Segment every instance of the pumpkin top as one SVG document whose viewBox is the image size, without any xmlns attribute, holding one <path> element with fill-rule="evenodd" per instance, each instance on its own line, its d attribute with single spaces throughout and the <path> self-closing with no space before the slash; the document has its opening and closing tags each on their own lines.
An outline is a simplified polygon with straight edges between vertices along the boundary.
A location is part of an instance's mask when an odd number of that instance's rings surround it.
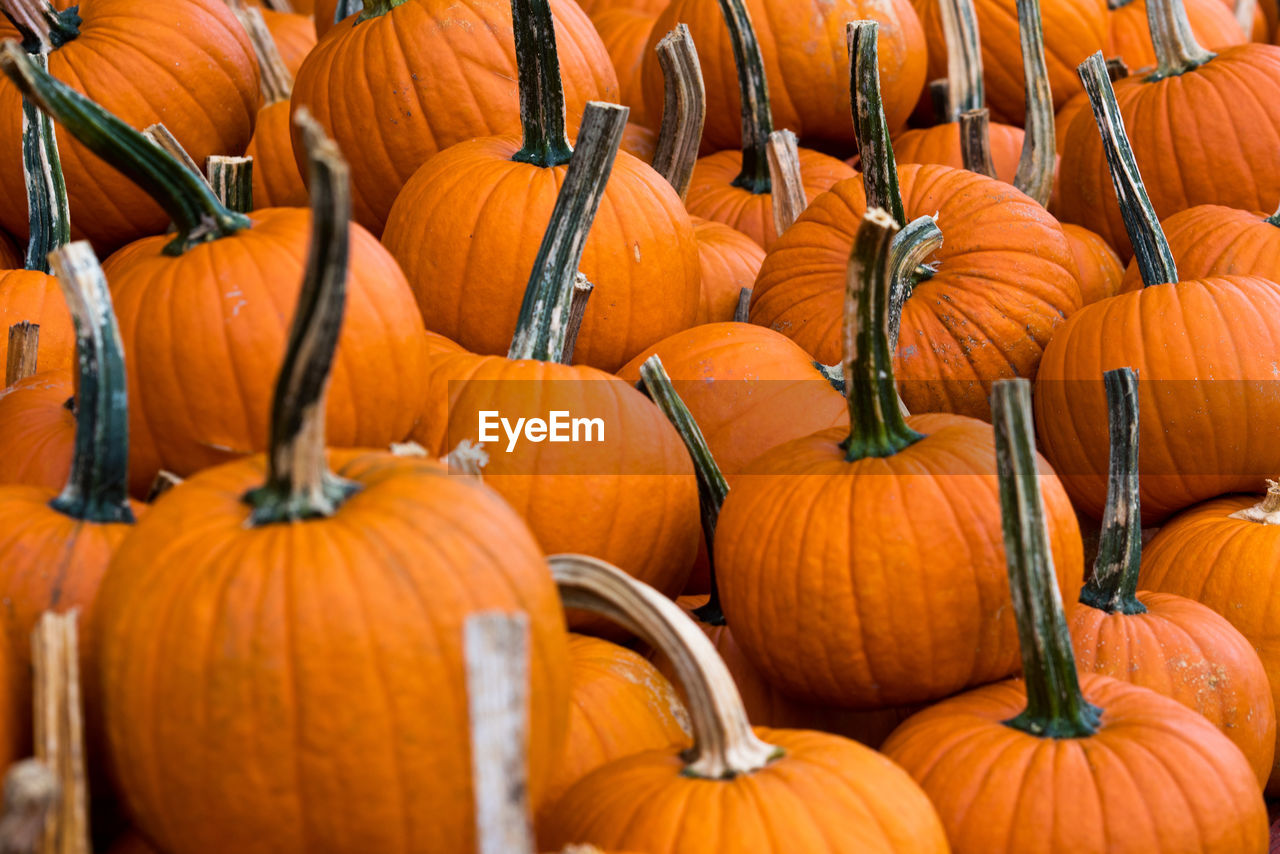
<svg viewBox="0 0 1280 854">
<path fill-rule="evenodd" d="M 658 42 L 656 50 L 664 78 L 664 107 L 652 165 L 673 187 L 683 202 L 686 197 L 700 145 L 706 116 L 706 90 L 696 49 L 687 25 L 680 24 Z"/>
<path fill-rule="evenodd" d="M 73 40 L 80 34 L 79 27 L 82 21 L 76 5 L 60 12 L 47 0 L 8 0 L 3 5 L 3 13 L 14 25 L 22 36 L 22 46 L 28 53 L 43 55 Z"/>
<path fill-rule="evenodd" d="M 729 32 L 738 78 L 740 93 L 742 128 L 742 170 L 731 184 L 757 195 L 770 193 L 772 188 L 767 159 L 766 149 L 769 137 L 774 129 L 768 86 L 763 57 L 755 29 L 744 0 L 717 0 Z"/>
<path fill-rule="evenodd" d="M 395 8 L 403 4 L 409 0 L 364 0 L 362 9 L 355 22 L 356 24 L 385 15 Z M 339 22 L 344 19 L 343 12 L 348 10 L 344 8 L 347 4 L 339 2 L 335 11 L 335 23 Z"/>
<path fill-rule="evenodd" d="M 878 66 L 877 38 L 879 25 L 876 21 L 857 21 L 848 23 L 847 36 L 851 67 L 851 96 L 861 169 L 868 210 L 879 208 L 887 212 L 900 227 L 906 224 L 906 217 L 898 181 L 898 175 L 881 96 Z"/>
<path fill-rule="evenodd" d="M 1184 0 L 1148 0 L 1146 8 L 1150 32 L 1157 59 L 1156 69 L 1144 79 L 1148 82 L 1155 82 L 1170 76 L 1176 76 L 1192 70 L 1212 60 L 1217 55 L 1198 44 L 1191 27 Z"/>
<path fill-rule="evenodd" d="M 1250 507 L 1244 508 L 1231 514 L 1229 518 L 1255 522 L 1267 525 L 1280 525 L 1280 482 L 1268 479 L 1267 483 L 1268 489 L 1262 501 Z"/>
<path fill-rule="evenodd" d="M 513 160 L 543 167 L 554 167 L 569 162 L 573 152 L 566 134 L 565 121 L 566 107 L 552 16 L 549 0 L 511 0 L 521 119 L 524 136 L 523 147 L 512 156 Z"/>
</svg>

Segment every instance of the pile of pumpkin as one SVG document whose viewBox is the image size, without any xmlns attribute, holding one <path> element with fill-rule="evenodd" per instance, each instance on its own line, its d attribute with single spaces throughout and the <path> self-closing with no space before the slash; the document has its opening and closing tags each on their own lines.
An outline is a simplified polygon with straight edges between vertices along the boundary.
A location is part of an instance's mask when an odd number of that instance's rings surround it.
<svg viewBox="0 0 1280 854">
<path fill-rule="evenodd" d="M 0 850 L 180 854 L 603 851 L 642 854 L 1259 854 L 1269 848 L 1267 793 L 1280 795 L 1275 708 L 1280 694 L 1280 458 L 1280 212 L 1280 84 L 1276 0 L 649 0 L 0 0 L 7 23 L 0 55 L 0 353 L 0 767 L 10 767 Z M 494 426 L 553 413 L 589 425 L 582 442 Z M 42 800 L 30 792 L 31 751 L 58 771 Z M 50 652 L 48 613 L 71 614 L 61 658 Z"/>
</svg>

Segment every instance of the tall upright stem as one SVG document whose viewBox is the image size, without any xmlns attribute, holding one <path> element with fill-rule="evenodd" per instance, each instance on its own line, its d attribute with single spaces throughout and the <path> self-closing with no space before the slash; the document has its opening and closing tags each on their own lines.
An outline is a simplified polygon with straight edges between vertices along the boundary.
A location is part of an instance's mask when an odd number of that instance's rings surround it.
<svg viewBox="0 0 1280 854">
<path fill-rule="evenodd" d="M 573 152 L 566 134 L 565 117 L 566 106 L 559 65 L 554 25 L 549 0 L 511 0 L 515 41 L 523 147 L 512 156 L 513 160 L 543 167 L 553 167 L 569 162 Z"/>
<path fill-rule="evenodd" d="M 1188 72 L 1212 60 L 1217 55 L 1204 48 L 1196 41 L 1187 13 L 1184 0 L 1147 0 L 1146 8 L 1150 32 L 1157 59 L 1157 68 L 1145 79 L 1150 82 Z"/>
<path fill-rule="evenodd" d="M 992 157 L 989 126 L 989 111 L 985 108 L 963 112 L 959 119 L 960 142 L 963 167 L 967 170 L 988 177 L 995 177 L 995 169 Z"/>
<path fill-rule="evenodd" d="M 687 25 L 679 23 L 676 28 L 661 39 L 656 49 L 664 77 L 664 108 L 652 165 L 673 187 L 683 201 L 686 197 L 701 141 L 706 116 L 706 99 L 705 86 L 695 46 Z"/>
<path fill-rule="evenodd" d="M 744 0 L 717 0 L 729 32 L 738 76 L 741 106 L 742 169 L 732 184 L 757 195 L 772 192 L 766 150 L 769 136 L 774 129 L 764 62 L 754 26 Z"/>
<path fill-rule="evenodd" d="M 794 133 L 788 130 L 779 130 L 770 135 L 767 151 L 772 185 L 772 203 L 775 231 L 780 236 L 798 219 L 808 205 L 801 169 L 797 139 Z"/>
<path fill-rule="evenodd" d="M 947 121 L 958 122 L 964 113 L 985 108 L 980 36 L 973 0 L 940 0 L 939 9 L 941 14 L 948 68 L 947 109 Z"/>
<path fill-rule="evenodd" d="M 285 64 L 274 39 L 266 23 L 261 8 L 233 4 L 232 9 L 248 34 L 260 68 L 260 84 L 264 106 L 290 99 L 294 82 L 293 75 Z"/>
<path fill-rule="evenodd" d="M 54 126 L 49 116 L 39 110 L 29 97 L 22 98 L 23 112 L 23 167 L 27 196 L 30 234 L 24 261 L 25 269 L 50 272 L 48 255 L 70 241 L 69 205 Z M 43 71 L 48 71 L 48 58 L 46 54 L 33 56 L 33 62 Z"/>
<path fill-rule="evenodd" d="M 847 36 L 851 65 L 851 98 L 868 210 L 878 207 L 888 212 L 900 228 L 907 222 L 899 185 L 896 164 L 884 114 L 880 88 L 877 45 L 878 23 L 874 21 L 856 21 L 848 24 Z"/>
<path fill-rule="evenodd" d="M 1043 206 L 1047 205 L 1052 192 L 1056 158 L 1055 115 L 1043 36 L 1043 25 L 1039 0 L 1016 0 L 1021 51 L 1025 84 L 1025 133 L 1019 162 L 1014 181 L 1015 186 Z"/>
</svg>

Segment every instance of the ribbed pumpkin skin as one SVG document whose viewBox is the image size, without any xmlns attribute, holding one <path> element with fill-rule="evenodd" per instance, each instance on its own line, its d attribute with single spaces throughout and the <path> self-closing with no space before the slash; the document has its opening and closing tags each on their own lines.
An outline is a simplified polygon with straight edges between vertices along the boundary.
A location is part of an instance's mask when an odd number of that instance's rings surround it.
<svg viewBox="0 0 1280 854">
<path fill-rule="evenodd" d="M 1185 596 L 1202 603 L 1227 619 L 1257 650 L 1266 669 L 1274 699 L 1280 703 L 1280 638 L 1275 629 L 1277 623 L 1276 568 L 1280 566 L 1280 527 L 1229 518 L 1231 514 L 1256 504 L 1257 496 L 1236 496 L 1213 499 L 1182 513 L 1167 522 L 1144 548 L 1140 584 L 1144 588 Z M 1269 792 L 1274 794 L 1280 779 L 1274 767 Z"/>
<path fill-rule="evenodd" d="M 613 9 L 627 9 L 649 13 L 651 16 L 656 16 L 666 8 L 669 0 L 580 0 L 579 6 L 590 15 L 595 16 Z"/>
<path fill-rule="evenodd" d="M 1215 205 L 1199 205 L 1174 214 L 1161 222 L 1180 275 L 1184 278 L 1199 278 L 1229 275 L 1255 276 L 1280 283 L 1280 228 L 1264 221 L 1269 214 L 1258 211 L 1253 212 Z M 1132 259 L 1124 272 L 1124 289 L 1139 289 L 1142 285 L 1141 273 Z"/>
<path fill-rule="evenodd" d="M 396 194 L 420 166 L 438 152 L 471 138 L 519 132 L 519 109 L 510 2 L 506 0 L 408 0 L 382 16 L 355 24 L 355 16 L 333 27 L 308 56 L 297 76 L 291 102 L 294 111 L 305 104 L 341 147 L 351 166 L 354 219 L 376 234 L 381 234 Z M 573 1 L 550 0 L 570 124 L 576 128 L 588 100 L 618 101 L 618 83 L 611 61 L 589 19 Z M 295 130 L 292 143 L 300 170 L 305 169 L 306 155 L 300 134 Z"/>
<path fill-rule="evenodd" d="M 1081 604 L 1075 607 L 1069 625 L 1078 669 L 1082 672 L 1102 674 L 1156 691 L 1205 716 L 1245 754 L 1261 785 L 1265 785 L 1273 767 L 1276 731 L 1274 703 L 1265 670 L 1255 649 L 1228 621 L 1207 607 L 1186 597 L 1141 590 L 1136 596 L 1148 609 L 1145 614 L 1114 614 Z"/>
<path fill-rule="evenodd" d="M 529 277 L 568 165 L 547 169 L 510 160 L 522 145 L 518 137 L 493 137 L 458 145 L 428 162 L 406 185 L 392 210 L 383 241 L 407 274 L 427 326 L 479 354 L 501 355 L 508 351 Z M 674 190 L 650 166 L 626 154 L 619 153 L 586 244 L 580 270 L 595 285 L 574 350 L 574 361 L 612 372 L 645 347 L 694 323 L 699 301 L 699 260 L 692 224 Z"/>
<path fill-rule="evenodd" d="M 296 75 L 304 59 L 317 42 L 316 30 L 314 20 L 309 14 L 285 13 L 264 9 L 263 16 L 266 23 L 286 66 L 292 74 Z"/>
<path fill-rule="evenodd" d="M 640 381 L 640 367 L 647 358 L 657 353 L 677 390 L 697 422 L 719 467 L 727 476 L 739 473 L 755 458 L 779 444 L 848 422 L 847 406 L 842 395 L 818 373 L 811 358 L 785 336 L 757 325 L 727 322 L 694 327 L 664 340 L 645 350 L 617 373 L 630 384 Z"/>
<path fill-rule="evenodd" d="M 650 116 L 643 95 L 643 68 L 644 52 L 656 19 L 656 13 L 616 7 L 603 10 L 592 15 L 591 19 L 612 61 L 618 76 L 620 103 L 630 107 L 629 122 L 655 127 L 661 122 L 661 112 Z"/>
<path fill-rule="evenodd" d="M 257 64 L 246 33 L 223 0 L 168 0 L 162 3 L 140 3 L 135 0 L 81 0 L 78 10 L 83 19 L 80 36 L 49 55 L 50 73 L 137 128 L 162 121 L 199 164 L 212 154 L 240 154 L 249 142 L 260 97 Z M 105 164 L 58 127 L 57 137 L 70 205 L 73 237 L 90 239 L 100 255 L 137 238 L 163 232 L 170 218 L 133 183 Z M 20 94 L 7 79 L 0 83 L 0 198 L 26 199 L 20 151 L 22 118 Z M 0 206 L 0 225 L 23 241 L 28 233 L 26 206 L 20 203 Z"/>
<path fill-rule="evenodd" d="M 939 811 L 955 854 L 1151 854 L 1155 852 L 1197 852 L 1201 854 L 1266 854 L 1269 831 L 1265 805 L 1246 758 L 1208 721 L 1165 696 L 1104 676 L 1081 674 L 1085 699 L 1103 708 L 1102 727 L 1093 737 L 1070 739 L 1038 738 L 1003 724 L 1023 711 L 1027 698 L 1020 682 L 1011 681 L 985 687 L 939 703 L 906 721 L 882 749 L 921 783 Z"/>
<path fill-rule="evenodd" d="M 259 456 L 204 472 L 166 494 L 118 553 L 100 595 L 98 628 L 107 731 L 121 793 L 140 829 L 169 854 L 239 851 L 248 854 L 309 854 L 354 851 L 470 851 L 474 842 L 462 621 L 480 610 L 523 611 L 529 615 L 531 639 L 530 789 L 537 804 L 562 744 L 567 719 L 568 667 L 563 617 L 554 585 L 534 540 L 495 494 L 466 478 L 449 477 L 437 464 L 384 454 L 333 455 L 337 473 L 364 486 L 327 520 L 252 528 L 241 495 L 264 480 L 264 460 Z"/>
<path fill-rule="evenodd" d="M 894 154 L 898 164 L 937 164 L 963 170 L 964 165 L 960 149 L 959 123 L 949 123 L 927 128 L 906 130 L 893 140 Z M 1012 184 L 1017 171 L 1025 134 L 1021 128 L 1001 123 L 991 123 L 990 128 L 990 142 L 992 158 L 997 178 L 1006 183 Z"/>
<path fill-rule="evenodd" d="M 1037 377 L 1034 404 L 1041 449 L 1052 462 L 1078 509 L 1099 519 L 1105 502 L 1109 443 L 1102 373 L 1128 365 L 1137 372 L 1140 382 L 1141 501 L 1144 526 L 1155 524 L 1177 511 L 1220 494 L 1255 488 L 1265 476 L 1280 470 L 1280 449 L 1270 438 L 1270 425 L 1280 420 L 1280 402 L 1274 394 L 1274 354 L 1280 343 L 1280 285 L 1261 279 L 1232 276 L 1150 287 L 1087 306 L 1067 321 L 1048 347 Z"/>
<path fill-rule="evenodd" d="M 1137 162 L 1156 214 L 1162 219 L 1195 205 L 1216 204 L 1246 210 L 1263 210 L 1273 207 L 1280 196 L 1280 164 L 1274 155 L 1276 137 L 1280 135 L 1280 100 L 1269 95 L 1280 87 L 1280 47 L 1253 43 L 1221 50 L 1215 59 L 1192 71 L 1149 84 L 1139 75 L 1115 83 L 1116 97 Z M 1132 252 L 1115 197 L 1093 115 L 1081 111 L 1071 122 L 1062 151 L 1059 208 L 1063 220 L 1079 223 L 1103 235 L 1126 263 Z M 1238 126 L 1240 103 L 1250 103 L 1247 129 Z"/>
<path fill-rule="evenodd" d="M 1041 4 L 1048 75 L 1055 106 L 1059 108 L 1083 88 L 1075 67 L 1095 51 L 1106 47 L 1107 33 L 1107 0 L 1047 0 Z M 978 0 L 975 4 L 982 49 L 985 96 L 992 120 L 1021 126 L 1025 121 L 1024 83 L 1014 0 Z M 946 78 L 947 60 L 939 0 L 914 0 L 927 43 L 940 49 L 929 51 L 927 79 Z"/>
<path fill-rule="evenodd" d="M 741 171 L 741 151 L 725 150 L 700 158 L 697 162 L 686 197 L 686 203 L 691 214 L 728 225 L 746 234 L 767 250 L 775 243 L 777 236 L 773 218 L 772 194 L 755 194 L 731 184 Z M 856 176 L 852 167 L 833 157 L 802 148 L 800 152 L 801 179 L 809 202 L 839 182 Z"/>
<path fill-rule="evenodd" d="M 1156 67 L 1157 61 L 1150 34 L 1145 0 L 1132 0 L 1125 5 L 1108 13 L 1108 40 L 1105 52 L 1106 57 L 1118 56 L 1124 59 L 1126 65 L 1135 72 Z M 1193 33 L 1198 43 L 1212 50 L 1244 44 L 1247 40 L 1230 8 L 1219 0 L 1183 0 Z"/>
<path fill-rule="evenodd" d="M 783 692 L 804 701 L 867 709 L 933 700 L 1013 674 L 1020 665 L 1017 633 L 1010 601 L 998 503 L 993 432 L 988 424 L 952 415 L 929 414 L 910 417 L 907 424 L 927 437 L 893 456 L 847 463 L 839 444 L 850 435 L 847 425 L 784 444 L 756 459 L 735 480 L 717 525 L 715 550 L 722 603 L 738 644 L 767 680 Z M 1066 602 L 1080 589 L 1083 560 L 1081 538 L 1073 510 L 1052 472 L 1042 461 L 1043 492 L 1057 578 Z"/>
<path fill-rule="evenodd" d="M 303 207 L 308 204 L 309 195 L 293 154 L 290 125 L 290 104 L 285 100 L 263 107 L 259 112 L 254 134 L 245 153 L 253 158 L 253 192 L 255 209 L 274 207 Z"/>
<path fill-rule="evenodd" d="M 793 130 L 802 141 L 819 140 L 847 147 L 851 139 L 848 53 L 846 43 L 846 26 L 849 21 L 868 19 L 879 21 L 878 62 L 886 115 L 892 131 L 906 124 L 925 83 L 925 46 L 920 24 L 908 0 L 747 0 L 746 4 L 758 38 L 765 66 L 775 127 Z M 729 34 L 716 0 L 673 0 L 658 17 L 644 54 L 644 94 L 649 115 L 660 117 L 663 100 L 663 79 L 654 49 L 658 41 L 679 23 L 687 24 L 697 47 L 707 93 L 707 114 L 702 146 L 703 154 L 741 148 L 741 117 L 739 84 Z"/>
<path fill-rule="evenodd" d="M 1141 286 L 1140 278 L 1134 281 L 1126 280 L 1124 268 L 1115 252 L 1101 236 L 1078 225 L 1063 223 L 1062 228 L 1069 242 L 1079 275 L 1084 305 L 1090 304 L 1124 291 L 1138 290 Z"/>
<path fill-rule="evenodd" d="M 67 403 L 73 398 L 75 391 L 73 378 L 67 370 L 38 373 L 0 392 L 0 484 L 24 484 L 58 491 L 66 483 L 69 474 L 76 427 L 75 418 Z"/>
<path fill-rule="evenodd" d="M 571 841 L 588 841 L 602 847 L 635 849 L 654 854 L 943 854 L 949 850 L 941 826 L 923 793 L 902 770 L 877 753 L 857 743 L 824 733 L 756 728 L 760 738 L 785 750 L 785 755 L 760 771 L 728 780 L 701 780 L 683 775 L 684 763 L 674 751 L 652 751 L 615 762 L 592 773 L 568 791 L 539 835 L 554 850 Z"/>
<path fill-rule="evenodd" d="M 1080 307 L 1082 298 L 1071 248 L 1057 221 L 1032 200 L 1010 186 L 976 174 L 938 165 L 905 166 L 898 171 L 907 218 L 937 214 L 945 243 L 929 259 L 939 264 L 938 273 L 917 285 L 904 306 L 894 367 L 902 397 L 910 412 L 947 412 L 989 418 L 989 391 L 994 380 L 1015 376 L 1034 377 L 1045 347 L 1064 318 Z M 842 358 L 843 302 L 849 255 L 866 207 L 861 178 L 842 182 L 814 201 L 768 255 L 755 285 L 750 320 L 782 332 L 824 364 L 837 364 Z"/>
<path fill-rule="evenodd" d="M 161 253 L 169 237 L 150 237 L 122 249 L 104 262 L 125 349 L 130 403 L 130 490 L 143 495 L 160 467 L 184 477 L 203 468 L 266 448 L 273 387 L 287 341 L 289 317 L 297 300 L 306 260 L 311 216 L 308 209 L 277 208 L 253 213 L 253 227 L 173 257 Z M 347 303 L 327 402 L 327 442 L 334 447 L 385 447 L 410 433 L 421 400 L 415 379 L 422 372 L 422 326 L 409 289 L 394 260 L 370 234 L 353 224 Z"/>
<path fill-rule="evenodd" d="M 742 288 L 752 288 L 766 254 L 760 245 L 742 232 L 720 223 L 693 216 L 694 232 L 698 247 L 701 281 L 699 307 L 695 325 L 733 321 Z"/>
<path fill-rule="evenodd" d="M 14 269 L 0 271 L 0 331 L 0 364 L 4 364 L 8 353 L 8 330 L 12 325 L 25 321 L 39 324 L 37 371 L 72 369 L 76 363 L 74 327 L 57 279 L 43 272 Z"/>
</svg>

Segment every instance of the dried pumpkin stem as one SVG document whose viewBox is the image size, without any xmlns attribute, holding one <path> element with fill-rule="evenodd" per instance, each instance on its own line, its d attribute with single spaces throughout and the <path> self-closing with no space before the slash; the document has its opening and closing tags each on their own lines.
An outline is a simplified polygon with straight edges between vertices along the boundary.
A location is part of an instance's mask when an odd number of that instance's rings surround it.
<svg viewBox="0 0 1280 854">
<path fill-rule="evenodd" d="M 301 127 L 309 161 L 312 223 L 307 264 L 274 394 L 268 448 L 268 468 L 266 482 L 243 497 L 252 509 L 249 523 L 258 526 L 332 515 L 359 487 L 329 471 L 325 456 L 325 397 L 345 310 L 348 267 L 351 199 L 349 169 L 339 149 L 305 108 L 298 110 L 294 121 Z"/>
<path fill-rule="evenodd" d="M 277 45 L 266 23 L 261 9 L 237 4 L 231 7 L 247 33 L 260 67 L 260 85 L 264 106 L 290 99 L 294 81 L 294 77 L 284 62 Z"/>
<path fill-rule="evenodd" d="M 50 260 L 75 326 L 78 369 L 76 428 L 69 479 L 60 494 L 49 503 L 52 508 L 75 519 L 101 523 L 134 521 L 127 490 L 129 441 L 126 378 L 123 348 L 106 280 L 90 245 L 80 240 L 53 251 Z"/>
<path fill-rule="evenodd" d="M 978 25 L 973 0 L 941 0 L 939 6 L 947 55 L 948 82 L 947 95 L 947 121 L 958 122 L 964 113 L 984 108 L 983 70 Z"/>
<path fill-rule="evenodd" d="M 167 212 L 177 227 L 179 235 L 165 247 L 166 254 L 181 254 L 195 245 L 229 235 L 250 226 L 248 218 L 225 208 L 202 179 L 179 164 L 127 124 L 42 70 L 12 42 L 0 47 L 0 68 L 20 90 L 84 145 L 143 189 Z"/>
<path fill-rule="evenodd" d="M 78 5 L 60 13 L 48 0 L 0 0 L 0 9 L 22 36 L 22 48 L 32 54 L 45 54 L 75 39 L 80 34 L 79 29 L 82 20 L 78 13 Z"/>
<path fill-rule="evenodd" d="M 1157 60 L 1157 67 L 1145 80 L 1151 82 L 1188 72 L 1212 60 L 1217 55 L 1204 48 L 1196 41 L 1187 13 L 1184 0 L 1147 0 L 1146 7 L 1149 29 Z"/>
<path fill-rule="evenodd" d="M 1265 221 L 1271 225 L 1280 227 L 1280 207 L 1278 207 L 1276 211 L 1270 216 L 1265 218 Z"/>
<path fill-rule="evenodd" d="M 29 215 L 29 236 L 24 263 L 25 269 L 49 272 L 48 254 L 70 241 L 69 207 L 53 121 L 24 95 L 22 99 L 23 111 L 23 167 Z M 48 71 L 48 56 L 41 54 L 33 57 L 35 64 L 44 71 Z"/>
<path fill-rule="evenodd" d="M 664 105 L 661 123 L 652 164 L 654 169 L 670 183 L 682 200 L 686 197 L 701 141 L 706 115 L 706 91 L 696 49 L 687 25 L 680 24 L 661 39 L 656 48 L 664 79 Z"/>
<path fill-rule="evenodd" d="M 523 146 L 511 158 L 515 161 L 528 163 L 541 167 L 553 167 L 568 163 L 574 151 L 566 135 L 565 114 L 566 108 L 557 50 L 554 23 L 549 0 L 511 0 L 519 91 L 521 125 L 523 130 Z"/>
<path fill-rule="evenodd" d="M 1109 80 L 1113 83 L 1130 76 L 1130 70 L 1122 57 L 1117 57 L 1106 59 L 1106 67 Z"/>
<path fill-rule="evenodd" d="M 658 592 L 603 561 L 580 555 L 557 555 L 549 558 L 550 567 L 566 607 L 586 609 L 607 617 L 641 638 L 671 662 L 688 704 L 695 744 L 685 753 L 684 775 L 702 779 L 726 780 L 758 770 L 784 755 L 784 751 L 759 739 L 752 730 L 735 682 L 707 636 L 678 606 Z"/>
<path fill-rule="evenodd" d="M 916 284 L 932 275 L 932 270 L 922 265 L 943 243 L 943 235 L 934 218 L 927 215 L 911 221 L 894 238 L 891 250 L 892 283 L 889 298 L 888 333 L 888 346 L 891 353 L 897 350 L 903 309 Z"/>
<path fill-rule="evenodd" d="M 5 371 L 5 387 L 10 386 L 36 373 L 38 360 L 39 325 L 28 321 L 22 321 L 9 327 L 7 341 L 7 355 Z"/>
<path fill-rule="evenodd" d="M 577 146 L 562 184 L 528 282 L 508 359 L 534 359 L 550 362 L 559 361 L 565 345 L 574 284 L 588 234 L 602 198 L 626 124 L 628 107 L 591 101 L 585 111 Z"/>
<path fill-rule="evenodd" d="M 749 322 L 750 306 L 753 292 L 752 288 L 745 287 L 740 290 L 738 300 L 733 317 L 733 322 Z"/>
<path fill-rule="evenodd" d="M 1233 10 L 1237 22 L 1246 36 L 1250 37 L 1253 31 L 1255 11 L 1257 7 L 1257 0 L 1235 0 Z"/>
<path fill-rule="evenodd" d="M 1105 372 L 1104 379 L 1108 404 L 1110 447 L 1107 494 L 1098 552 L 1091 577 L 1082 590 L 1079 600 L 1083 604 L 1112 613 L 1141 614 L 1148 610 L 1136 597 L 1142 549 L 1142 530 L 1140 514 L 1138 452 L 1139 418 L 1137 376 L 1130 367 Z"/>
<path fill-rule="evenodd" d="M 1034 445 L 1029 380 L 998 380 L 993 387 L 992 404 L 1000 498 L 1008 575 L 1020 642 L 1027 699 L 1027 709 L 1005 724 L 1037 737 L 1062 738 L 1087 737 L 1098 730 L 1102 710 L 1086 701 L 1080 688 L 1074 656 L 1053 565 Z"/>
<path fill-rule="evenodd" d="M 844 320 L 844 376 L 850 423 L 850 436 L 842 445 L 850 462 L 865 458 L 891 456 L 924 437 L 908 426 L 900 412 L 889 341 L 888 320 L 892 274 L 891 245 L 900 228 L 884 210 L 872 208 L 865 216 L 856 236 L 848 268 Z"/>
<path fill-rule="evenodd" d="M 995 177 L 995 169 L 992 158 L 989 122 L 989 112 L 986 107 L 964 112 L 959 118 L 960 145 L 963 165 L 965 170 L 989 177 Z"/>
<path fill-rule="evenodd" d="M 729 491 L 728 484 L 719 468 L 698 424 L 674 388 L 659 356 L 654 354 L 641 365 L 640 376 L 648 394 L 672 423 L 693 460 L 699 492 L 702 528 L 707 547 L 710 578 L 710 594 L 708 602 L 693 612 L 702 622 L 713 625 L 724 625 L 725 621 L 717 585 L 713 547 L 718 516 Z"/>
<path fill-rule="evenodd" d="M 874 21 L 856 21 L 848 24 L 847 36 L 851 65 L 851 95 L 860 161 L 868 209 L 880 208 L 888 212 L 900 227 L 907 224 L 892 146 L 889 136 L 881 96 L 878 65 L 877 37 L 879 25 Z"/>
<path fill-rule="evenodd" d="M 794 133 L 789 130 L 779 130 L 770 135 L 767 151 L 772 187 L 772 205 L 775 230 L 778 235 L 783 234 L 799 217 L 808 205 L 802 178 L 797 139 Z"/>
<path fill-rule="evenodd" d="M 1021 52 L 1025 84 L 1025 133 L 1014 185 L 1043 206 L 1047 205 L 1052 192 L 1056 155 L 1055 119 L 1053 99 L 1048 73 L 1046 53 L 1043 37 L 1043 23 L 1039 0 L 1016 0 Z"/>
<path fill-rule="evenodd" d="M 57 776 L 60 795 L 50 820 L 45 823 L 42 851 L 63 854 L 88 854 L 91 850 L 89 820 L 89 795 L 85 762 L 83 698 L 79 668 L 78 607 L 64 613 L 46 612 L 41 615 L 31 638 L 31 655 L 33 682 L 33 730 L 36 758 Z"/>
<path fill-rule="evenodd" d="M 364 0 L 356 24 L 384 15 L 409 0 Z M 353 4 L 340 0 L 335 16 L 335 24 L 349 15 L 342 15 L 338 17 L 343 11 L 348 11 Z"/>
<path fill-rule="evenodd" d="M 767 78 L 762 54 L 755 29 L 744 0 L 717 0 L 729 32 L 738 77 L 741 108 L 742 170 L 731 184 L 757 195 L 771 193 L 771 188 L 766 149 L 769 136 L 774 131 Z"/>
<path fill-rule="evenodd" d="M 253 194 L 253 157 L 232 157 L 215 155 L 209 157 L 206 162 L 206 177 L 218 198 L 228 209 L 241 213 L 249 213 L 254 209 Z"/>
<path fill-rule="evenodd" d="M 4 776 L 4 806 L 3 817 L 0 821 L 0 850 L 9 854 L 40 854 L 45 848 L 46 827 L 50 824 L 60 802 L 62 793 L 58 777 L 42 760 L 31 758 L 12 764 Z"/>
<path fill-rule="evenodd" d="M 1268 487 L 1265 495 L 1262 501 L 1254 505 L 1236 512 L 1229 514 L 1229 518 L 1269 525 L 1280 525 L 1280 481 L 1268 479 L 1266 482 Z"/>
<path fill-rule="evenodd" d="M 580 272 L 576 272 L 575 277 L 563 347 L 558 361 L 562 364 L 572 364 L 577 339 L 583 322 L 585 318 L 586 309 L 595 286 Z"/>
</svg>

